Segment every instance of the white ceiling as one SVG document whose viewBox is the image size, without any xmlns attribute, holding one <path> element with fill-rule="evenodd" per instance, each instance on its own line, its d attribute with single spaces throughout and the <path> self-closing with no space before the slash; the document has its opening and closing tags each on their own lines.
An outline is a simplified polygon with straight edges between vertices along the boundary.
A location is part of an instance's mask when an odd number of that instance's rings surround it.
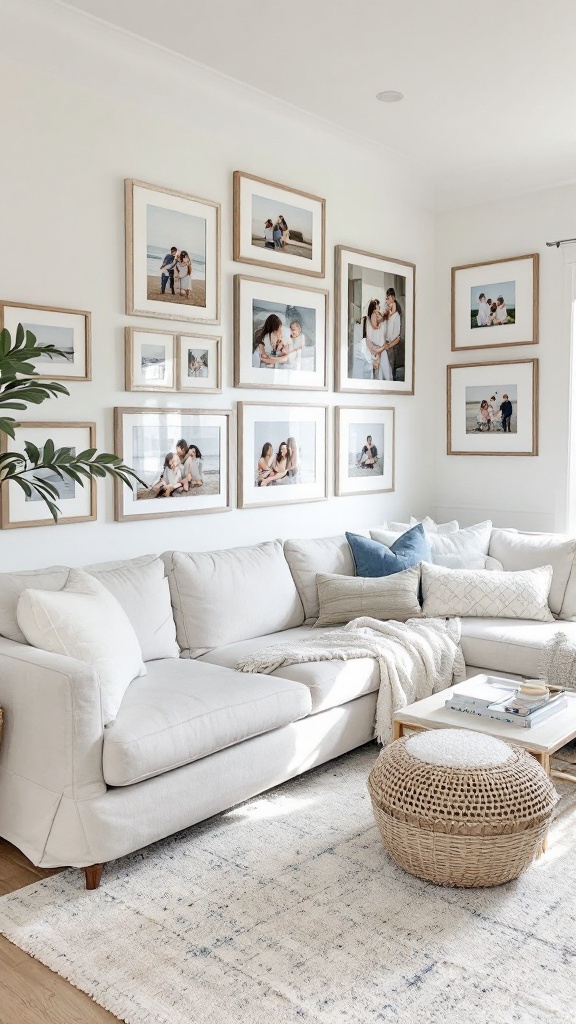
<svg viewBox="0 0 576 1024">
<path fill-rule="evenodd" d="M 440 208 L 576 180 L 576 0 L 416 0 L 185 0 L 66 0 L 66 5 L 96 17 L 272 95 L 404 155 L 424 167 L 435 183 Z M 374 95 L 385 88 L 402 91 L 406 99 L 394 105 L 377 102 Z"/>
</svg>

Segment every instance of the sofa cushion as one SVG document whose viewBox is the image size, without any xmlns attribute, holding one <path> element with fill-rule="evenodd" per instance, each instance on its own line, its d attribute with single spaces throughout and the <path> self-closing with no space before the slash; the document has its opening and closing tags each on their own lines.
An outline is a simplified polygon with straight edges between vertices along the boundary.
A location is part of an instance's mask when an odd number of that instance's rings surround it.
<svg viewBox="0 0 576 1024">
<path fill-rule="evenodd" d="M 576 641 L 576 623 L 555 621 L 547 622 L 494 618 L 462 618 L 462 634 L 461 643 L 466 665 L 478 666 L 483 669 L 533 678 L 539 677 L 541 653 L 547 641 L 551 639 L 558 633 L 565 633 L 570 640 Z"/>
<path fill-rule="evenodd" d="M 390 546 L 376 539 L 367 539 L 359 535 L 347 532 L 346 536 L 351 548 L 356 568 L 356 575 L 364 577 L 378 577 L 392 575 L 416 565 L 423 560 L 431 560 L 430 548 L 422 524 L 418 524 L 396 539 Z"/>
<path fill-rule="evenodd" d="M 279 677 L 303 684 L 308 688 L 311 696 L 311 713 L 315 714 L 333 707 L 337 707 L 365 694 L 378 690 L 380 677 L 377 661 L 371 657 L 348 661 L 336 660 L 304 663 L 299 665 L 283 666 L 272 673 L 269 677 Z M 199 659 L 202 663 L 206 662 L 234 669 L 241 659 L 264 647 L 310 636 L 310 626 L 302 626 L 292 630 L 244 641 L 215 650 Z M 319 627 L 317 632 L 326 632 L 326 627 Z"/>
<path fill-rule="evenodd" d="M 284 542 L 284 554 L 289 566 L 303 605 L 306 621 L 315 620 L 319 613 L 319 604 L 316 577 L 317 573 L 329 573 L 350 576 L 355 576 L 355 568 L 351 550 L 345 535 L 307 540 L 291 539 Z"/>
<path fill-rule="evenodd" d="M 420 567 L 416 565 L 401 572 L 375 578 L 342 576 L 334 574 L 317 574 L 317 581 L 320 611 L 316 626 L 332 625 L 346 623 L 360 616 L 370 616 L 382 620 L 392 619 L 403 622 L 412 617 L 420 617 L 421 611 L 418 597 L 420 585 Z"/>
<path fill-rule="evenodd" d="M 254 674 L 243 674 L 195 660 L 169 659 L 150 663 L 146 677 L 137 680 L 128 688 L 115 721 L 104 731 L 103 770 L 105 782 L 111 786 L 127 786 L 199 759 L 224 748 L 306 717 L 312 707 L 308 687 L 289 680 Z"/>
<path fill-rule="evenodd" d="M 503 572 L 484 570 L 450 569 L 439 566 L 422 563 L 421 574 L 424 616 L 494 617 L 526 619 L 543 622 L 553 620 L 547 601 L 552 577 L 551 566 L 544 566 L 529 570 L 513 572 Z"/>
<path fill-rule="evenodd" d="M 486 564 L 486 558 L 488 554 L 491 534 L 491 521 L 486 521 L 470 527 L 450 532 L 442 533 L 426 532 L 426 536 L 431 552 L 431 557 L 426 559 L 434 564 L 442 565 L 448 568 L 467 568 L 471 569 L 494 568 Z M 397 535 L 392 531 L 370 530 L 372 539 L 389 546 L 397 539 Z"/>
<path fill-rule="evenodd" d="M 493 529 L 490 541 L 489 554 L 500 560 L 505 570 L 531 569 L 549 563 L 554 571 L 549 598 L 549 605 L 553 613 L 569 619 L 576 616 L 576 584 L 573 579 L 568 595 L 567 591 L 576 553 L 576 538 L 557 534 L 533 534 L 514 531 Z M 563 612 L 564 602 L 566 606 Z"/>
<path fill-rule="evenodd" d="M 223 645 L 300 625 L 304 620 L 303 607 L 279 540 L 252 546 L 198 553 L 168 552 L 162 555 L 167 570 L 179 646 L 183 658 L 196 657 Z"/>
</svg>

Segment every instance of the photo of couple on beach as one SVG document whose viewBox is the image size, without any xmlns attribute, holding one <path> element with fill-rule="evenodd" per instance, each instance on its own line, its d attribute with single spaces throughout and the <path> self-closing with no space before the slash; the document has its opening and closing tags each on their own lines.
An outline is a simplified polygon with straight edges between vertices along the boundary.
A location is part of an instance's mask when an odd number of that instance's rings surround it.
<svg viewBox="0 0 576 1024">
<path fill-rule="evenodd" d="M 201 307 L 206 307 L 206 220 L 200 217 L 148 203 L 146 210 L 147 276 L 147 298 L 152 300 Z"/>
<path fill-rule="evenodd" d="M 308 307 L 282 304 L 260 299 L 252 299 L 252 367 L 262 369 L 271 369 L 301 371 L 314 371 L 316 367 L 316 310 Z"/>
<path fill-rule="evenodd" d="M 316 478 L 315 456 L 316 448 L 316 425 L 312 422 L 297 423 L 287 422 L 256 422 L 254 429 L 254 462 L 255 468 L 254 487 L 272 487 L 313 483 Z"/>
<path fill-rule="evenodd" d="M 348 306 L 349 312 L 348 335 L 348 377 L 352 379 L 382 381 L 405 381 L 405 342 L 404 319 L 406 279 L 399 275 L 351 265 L 349 269 L 348 286 Z"/>
<path fill-rule="evenodd" d="M 517 384 L 509 384 L 496 387 L 473 386 L 465 388 L 466 416 L 466 433 L 517 433 Z"/>
<path fill-rule="evenodd" d="M 132 463 L 139 477 L 148 482 L 148 486 L 138 488 L 134 495 L 135 500 L 193 497 L 198 494 L 218 495 L 220 490 L 220 428 L 207 426 L 195 429 L 193 437 L 174 437 L 170 428 L 159 426 L 133 426 L 133 454 Z"/>
<path fill-rule="evenodd" d="M 253 194 L 252 199 L 252 244 L 282 254 L 293 255 L 312 260 L 313 216 L 312 212 L 286 203 L 275 203 L 269 198 Z"/>
<path fill-rule="evenodd" d="M 498 326 L 506 324 L 514 324 L 516 320 L 516 281 L 505 281 L 487 285 L 475 286 L 471 287 L 471 308 L 470 313 L 471 321 L 470 328 Z"/>
<path fill-rule="evenodd" d="M 383 424 L 350 423 L 348 437 L 348 478 L 355 478 L 383 476 L 384 472 L 384 428 Z"/>
</svg>

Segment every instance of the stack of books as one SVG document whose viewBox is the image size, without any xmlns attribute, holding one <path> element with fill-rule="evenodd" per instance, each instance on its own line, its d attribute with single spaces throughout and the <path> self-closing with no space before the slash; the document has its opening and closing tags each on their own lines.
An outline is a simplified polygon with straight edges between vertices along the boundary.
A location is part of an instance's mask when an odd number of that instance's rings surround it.
<svg viewBox="0 0 576 1024">
<path fill-rule="evenodd" d="M 568 705 L 564 691 L 554 692 L 539 696 L 522 693 L 517 682 L 493 677 L 494 681 L 459 684 L 445 703 L 445 707 L 458 712 L 464 715 L 489 718 L 526 728 L 539 724 Z"/>
</svg>

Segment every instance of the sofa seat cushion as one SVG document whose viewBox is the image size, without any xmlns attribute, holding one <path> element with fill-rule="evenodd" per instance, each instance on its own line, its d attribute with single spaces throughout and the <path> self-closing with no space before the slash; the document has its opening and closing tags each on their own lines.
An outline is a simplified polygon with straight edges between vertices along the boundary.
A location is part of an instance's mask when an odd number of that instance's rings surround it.
<svg viewBox="0 0 576 1024">
<path fill-rule="evenodd" d="M 571 641 L 576 642 L 576 623 L 564 621 L 543 622 L 498 618 L 463 618 L 461 642 L 466 665 L 472 665 L 503 673 L 510 673 L 532 678 L 538 677 L 542 650 L 546 643 L 558 633 L 565 633 Z"/>
<path fill-rule="evenodd" d="M 111 786 L 127 786 L 202 758 L 214 752 L 306 717 L 312 708 L 308 687 L 284 678 L 233 672 L 226 668 L 186 659 L 166 659 L 149 663 L 147 676 L 134 681 L 127 690 L 115 721 L 105 729 L 103 757 L 104 781 Z"/>
<path fill-rule="evenodd" d="M 282 678 L 303 684 L 309 689 L 311 700 L 311 713 L 314 714 L 346 703 L 360 696 L 377 690 L 379 686 L 379 671 L 376 659 L 362 658 L 346 662 L 340 660 L 313 662 L 283 667 L 274 671 L 268 678 Z M 217 649 L 199 659 L 201 663 L 208 662 L 234 669 L 240 659 L 264 647 L 310 636 L 310 626 L 301 627 L 233 644 Z M 315 637 L 327 631 L 324 627 L 313 628 Z M 331 625 L 330 629 L 338 628 Z"/>
</svg>

